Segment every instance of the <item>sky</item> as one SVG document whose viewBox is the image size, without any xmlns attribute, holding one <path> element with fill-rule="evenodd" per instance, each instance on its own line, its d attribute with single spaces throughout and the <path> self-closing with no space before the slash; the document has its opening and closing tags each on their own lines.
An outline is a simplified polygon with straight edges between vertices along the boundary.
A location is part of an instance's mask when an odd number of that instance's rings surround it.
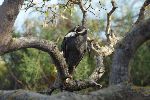
<svg viewBox="0 0 150 100">
<path fill-rule="evenodd" d="M 1 5 L 4 0 L 0 0 L 0 5 Z"/>
<path fill-rule="evenodd" d="M 145 0 L 116 0 L 117 4 L 118 4 L 118 8 L 116 12 L 118 12 L 114 15 L 117 16 L 119 17 L 117 18 L 124 16 L 126 16 L 122 14 L 126 14 L 127 10 L 127 9 L 125 8 L 127 4 L 128 6 L 132 11 L 135 16 L 139 11 L 140 8 L 144 1 Z M 37 13 L 29 13 L 33 10 L 30 9 L 26 11 L 25 10 L 21 10 L 18 16 L 17 17 L 17 18 L 14 25 L 16 31 L 20 32 L 24 32 L 23 28 L 22 30 L 22 25 L 23 25 L 26 19 L 31 18 L 38 19 L 39 16 L 41 16 Z M 105 5 L 102 6 L 104 7 L 108 10 L 106 11 L 105 12 L 102 8 L 101 12 L 98 12 L 98 9 L 95 9 L 95 12 L 97 12 L 97 16 L 100 16 L 98 17 L 97 17 L 91 13 L 89 13 L 88 17 L 89 15 L 89 17 L 94 19 L 95 18 L 107 18 L 103 16 L 106 16 L 106 13 L 111 9 L 111 5 L 110 1 L 112 0 L 108 0 L 108 3 L 107 1 Z M 49 3 L 52 4 L 56 4 L 57 2 L 62 3 L 63 0 L 50 0 Z M 92 7 L 100 6 L 98 5 L 97 5 L 99 0 L 92 0 L 94 1 L 92 5 L 95 5 Z M 38 3 L 42 1 L 40 0 L 34 0 L 34 3 Z M 1 5 L 4 0 L 0 0 L 0 5 Z M 80 11 L 79 16 L 81 16 L 80 12 L 81 13 Z M 103 1 L 105 0 L 101 0 L 99 1 Z"/>
</svg>

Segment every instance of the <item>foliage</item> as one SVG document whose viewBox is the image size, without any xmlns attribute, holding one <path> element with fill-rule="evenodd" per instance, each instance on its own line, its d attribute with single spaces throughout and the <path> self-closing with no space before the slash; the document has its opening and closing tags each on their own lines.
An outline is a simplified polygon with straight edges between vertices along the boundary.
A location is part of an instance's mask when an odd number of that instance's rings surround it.
<svg viewBox="0 0 150 100">
<path fill-rule="evenodd" d="M 131 74 L 132 78 L 131 76 L 133 82 L 135 85 L 146 86 L 150 85 L 150 41 L 147 42 L 140 47 L 136 53 L 131 64 Z"/>
<path fill-rule="evenodd" d="M 74 78 L 77 79 L 84 79 L 82 80 L 87 79 L 94 69 L 96 65 L 95 64 L 94 58 L 90 56 L 87 54 L 84 56 L 84 58 L 77 67 L 74 74 Z"/>
</svg>

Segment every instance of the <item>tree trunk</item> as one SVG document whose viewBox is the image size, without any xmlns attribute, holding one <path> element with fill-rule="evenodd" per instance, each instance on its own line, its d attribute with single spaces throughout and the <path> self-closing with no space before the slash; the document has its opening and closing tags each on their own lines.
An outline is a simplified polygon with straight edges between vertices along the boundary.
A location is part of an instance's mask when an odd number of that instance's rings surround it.
<svg viewBox="0 0 150 100">
<path fill-rule="evenodd" d="M 148 40 L 150 40 L 150 19 L 148 19 L 146 20 L 141 23 L 140 23 L 136 26 L 128 33 L 127 34 L 125 38 L 118 44 L 113 57 L 113 61 L 110 75 L 110 80 L 109 78 L 110 85 L 115 84 L 122 83 L 120 82 L 125 82 L 129 81 L 130 68 L 127 68 L 130 66 L 128 66 L 131 59 L 134 55 L 136 51 L 139 47 L 140 46 L 145 42 Z"/>
</svg>

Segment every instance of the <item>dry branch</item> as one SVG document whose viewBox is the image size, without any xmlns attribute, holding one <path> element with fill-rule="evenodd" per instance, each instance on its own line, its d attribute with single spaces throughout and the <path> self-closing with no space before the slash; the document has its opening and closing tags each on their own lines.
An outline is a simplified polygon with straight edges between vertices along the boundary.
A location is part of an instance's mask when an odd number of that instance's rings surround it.
<svg viewBox="0 0 150 100">
<path fill-rule="evenodd" d="M 75 4 L 78 5 L 81 10 L 83 15 L 82 20 L 82 26 L 86 26 L 87 18 L 87 11 L 91 6 L 91 1 L 93 0 L 89 0 L 90 4 L 89 5 L 86 9 L 85 7 L 85 3 L 84 5 L 82 0 L 68 0 L 67 5 L 70 1 L 71 4 Z M 87 1 L 88 1 L 88 0 L 87 0 Z"/>
<path fill-rule="evenodd" d="M 103 63 L 103 56 L 101 55 L 98 56 L 97 54 L 96 59 L 96 67 L 94 71 L 92 73 L 89 78 L 92 80 L 96 81 L 95 82 L 99 81 L 105 72 L 105 67 Z"/>
<path fill-rule="evenodd" d="M 82 26 L 85 26 L 86 25 L 86 21 L 87 15 L 86 16 L 87 12 L 87 11 L 83 6 L 82 2 L 80 0 L 79 4 L 78 4 L 81 10 L 83 15 L 82 22 Z"/>
<path fill-rule="evenodd" d="M 104 57 L 106 57 L 110 55 L 114 52 L 115 49 L 114 48 L 116 44 L 116 43 L 119 41 L 115 39 L 117 38 L 114 38 L 115 42 L 110 42 L 104 46 L 100 46 L 98 42 L 95 41 L 90 39 L 89 37 L 88 40 L 88 47 L 95 56 L 96 58 L 95 62 L 96 60 L 96 67 L 94 71 L 92 73 L 89 78 L 92 80 L 94 80 L 96 82 L 101 79 L 101 78 L 105 72 L 105 64 L 104 66 L 103 61 Z"/>
<path fill-rule="evenodd" d="M 95 69 L 92 74 L 91 74 L 89 78 L 92 80 L 94 80 L 96 82 L 101 79 L 101 78 L 105 71 L 105 67 L 103 63 L 103 57 L 104 57 L 108 56 L 114 52 L 114 47 L 118 41 L 117 39 L 112 32 L 112 30 L 110 33 L 110 28 L 111 30 L 110 26 L 111 16 L 116 9 L 117 8 L 114 1 L 113 0 L 111 1 L 112 7 L 112 8 L 110 12 L 108 13 L 107 14 L 107 19 L 106 34 L 107 38 L 108 42 L 107 40 L 108 43 L 104 46 L 99 46 L 99 43 L 90 39 L 89 37 L 88 40 L 88 48 L 93 52 L 96 57 L 96 65 L 97 65 Z"/>
<path fill-rule="evenodd" d="M 106 35 L 108 41 L 110 41 L 109 38 L 112 33 L 110 33 L 111 29 L 110 27 L 111 25 L 110 21 L 111 23 L 111 17 L 113 13 L 116 9 L 117 7 L 114 0 L 111 1 L 112 7 L 112 8 L 110 12 L 108 13 L 107 14 L 107 21 L 106 32 L 105 36 Z"/>
<path fill-rule="evenodd" d="M 134 23 L 137 24 L 143 20 L 144 20 L 145 15 L 144 17 L 145 8 L 150 4 L 150 0 L 145 0 L 145 1 L 140 10 L 140 11 L 137 21 Z"/>
</svg>

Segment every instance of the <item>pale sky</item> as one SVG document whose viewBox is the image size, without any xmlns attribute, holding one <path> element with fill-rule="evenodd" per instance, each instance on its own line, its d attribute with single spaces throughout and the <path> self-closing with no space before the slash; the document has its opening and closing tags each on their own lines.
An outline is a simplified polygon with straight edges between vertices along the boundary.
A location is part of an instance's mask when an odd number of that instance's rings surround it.
<svg viewBox="0 0 150 100">
<path fill-rule="evenodd" d="M 1 5 L 4 0 L 0 0 L 0 5 Z"/>
<path fill-rule="evenodd" d="M 116 1 L 118 5 L 118 9 L 117 10 L 119 11 L 116 11 L 115 15 L 119 17 L 124 16 L 126 16 L 122 14 L 126 14 L 126 13 L 128 9 L 126 8 L 127 6 L 125 5 L 128 5 L 128 8 L 132 9 L 130 10 L 135 10 L 131 12 L 135 15 L 139 13 L 139 10 L 144 1 L 145 0 L 116 0 Z M 23 10 L 21 10 L 17 18 L 14 26 L 17 31 L 22 32 L 23 32 L 22 27 L 22 26 L 24 22 L 27 18 L 34 18 L 34 19 L 38 18 L 39 14 L 35 13 L 31 13 L 30 14 L 31 10 L 26 11 L 26 12 Z M 104 18 L 104 15 L 106 18 L 106 13 L 111 9 L 111 5 L 110 1 L 112 0 L 108 0 L 104 6 L 106 9 L 107 7 L 107 12 L 103 10 L 102 9 L 100 13 L 99 11 L 97 16 L 100 16 L 100 18 Z M 49 3 L 52 4 L 56 4 L 57 2 L 57 0 L 50 0 Z M 95 5 L 92 7 L 96 7 L 97 6 L 97 2 L 100 0 L 92 0 L 94 1 L 93 5 Z M 43 0 L 34 0 L 35 3 L 41 2 Z M 91 14 L 87 15 L 93 18 L 97 18 L 90 13 Z M 1 5 L 4 0 L 0 0 L 0 5 Z M 64 0 L 58 0 L 59 2 L 59 3 L 63 1 Z M 105 0 L 101 0 L 99 1 L 103 1 Z M 79 15 L 81 15 L 80 13 Z"/>
</svg>

